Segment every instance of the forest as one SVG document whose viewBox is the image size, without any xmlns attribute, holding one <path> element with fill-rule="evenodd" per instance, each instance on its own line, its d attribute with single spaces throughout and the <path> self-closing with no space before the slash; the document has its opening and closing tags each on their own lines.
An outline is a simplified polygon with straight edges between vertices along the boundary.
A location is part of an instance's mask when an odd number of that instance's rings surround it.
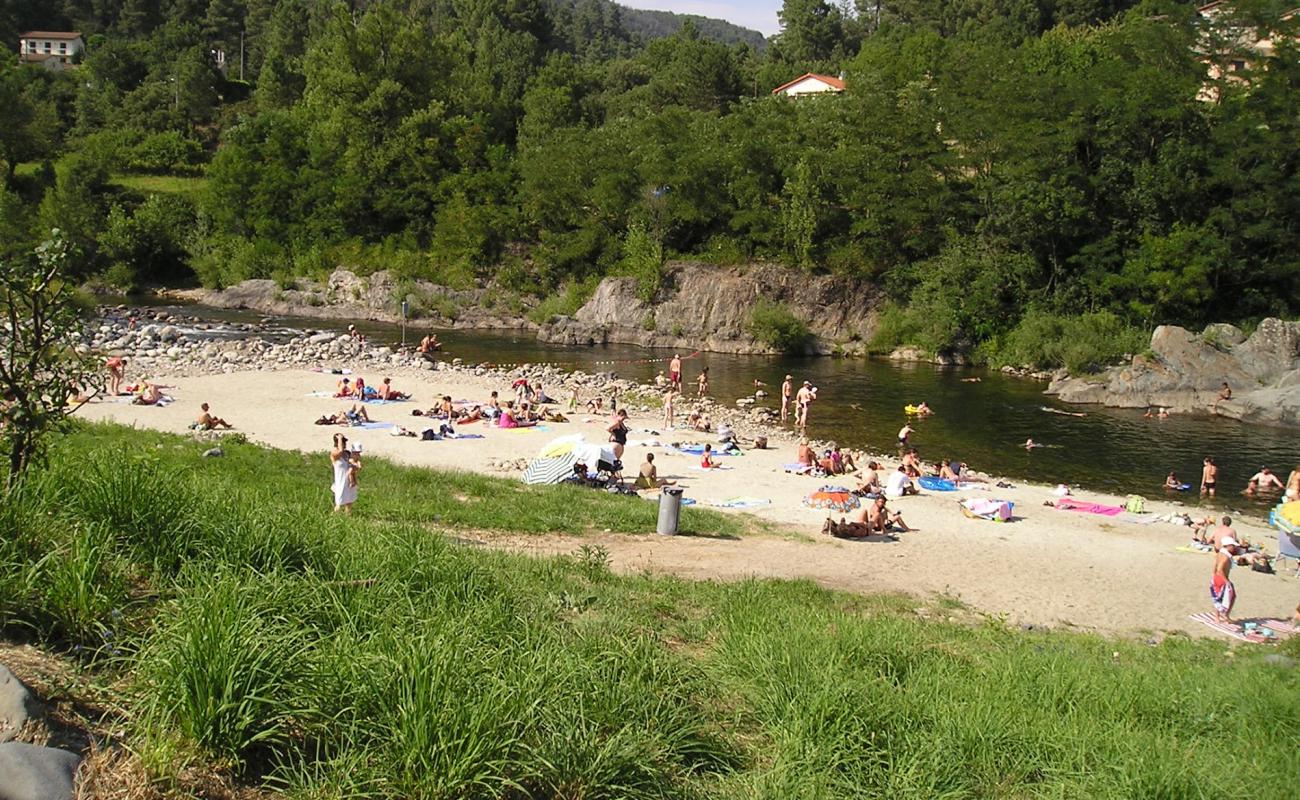
<svg viewBox="0 0 1300 800">
<path fill-rule="evenodd" d="M 0 257 L 16 255 L 57 226 L 81 249 L 86 279 L 122 289 L 197 281 L 218 287 L 256 276 L 288 283 L 344 265 L 361 272 L 384 269 L 453 286 L 488 285 L 562 313 L 576 308 L 603 275 L 635 275 L 653 294 L 665 260 L 680 258 L 738 265 L 769 260 L 793 270 L 853 275 L 877 287 L 884 301 L 876 349 L 908 343 L 933 351 L 965 350 L 994 363 L 1059 364 L 1061 340 L 1095 344 L 1076 367 L 1134 351 L 1151 326 L 1294 316 L 1300 306 L 1300 19 L 1275 0 L 1229 0 L 1208 16 L 1188 2 L 1105 0 L 786 0 L 780 33 L 760 48 L 733 29 L 683 20 L 669 36 L 630 26 L 622 9 L 602 0 L 15 0 L 0 9 L 0 36 L 13 57 L 22 30 L 80 30 L 88 46 L 77 67 L 56 72 L 4 58 L 0 83 Z M 845 78 L 845 92 L 793 100 L 771 90 L 809 71 Z"/>
</svg>

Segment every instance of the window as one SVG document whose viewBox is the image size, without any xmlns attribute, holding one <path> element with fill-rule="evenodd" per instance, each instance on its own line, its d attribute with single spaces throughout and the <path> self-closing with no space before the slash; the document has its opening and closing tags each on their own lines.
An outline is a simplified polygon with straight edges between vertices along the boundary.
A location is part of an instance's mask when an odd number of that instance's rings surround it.
<svg viewBox="0 0 1300 800">
<path fill-rule="evenodd" d="M 67 42 L 59 42 L 59 49 L 60 53 L 66 53 L 67 49 Z"/>
<path fill-rule="evenodd" d="M 1246 70 L 1246 65 L 1244 61 L 1238 60 L 1234 60 L 1230 62 L 1230 72 L 1240 72 Z"/>
<path fill-rule="evenodd" d="M 51 44 L 48 40 L 42 43 L 43 48 L 43 52 L 47 53 L 51 52 Z"/>
</svg>

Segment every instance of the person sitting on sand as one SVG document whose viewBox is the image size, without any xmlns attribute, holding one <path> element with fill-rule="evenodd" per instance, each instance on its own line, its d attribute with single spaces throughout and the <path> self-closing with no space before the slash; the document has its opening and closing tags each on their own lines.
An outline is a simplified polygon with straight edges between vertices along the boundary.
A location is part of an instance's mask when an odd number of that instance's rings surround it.
<svg viewBox="0 0 1300 800">
<path fill-rule="evenodd" d="M 905 532 L 912 530 L 904 521 L 900 512 L 889 512 L 886 506 L 887 501 L 885 496 L 879 496 L 865 506 L 861 512 L 867 525 L 877 532 L 883 534 L 889 534 L 893 529 Z"/>
<path fill-rule="evenodd" d="M 837 474 L 834 462 L 832 458 L 832 452 L 830 449 L 823 451 L 822 456 L 816 463 L 817 467 L 824 473 L 828 475 L 833 475 Z"/>
<path fill-rule="evenodd" d="M 694 410 L 688 417 L 688 423 L 691 429 L 697 432 L 711 432 L 712 428 L 711 422 L 707 416 L 702 414 L 698 410 Z"/>
<path fill-rule="evenodd" d="M 1175 473 L 1171 471 L 1168 475 L 1164 484 L 1164 488 L 1167 490 L 1179 491 L 1183 488 Z"/>
<path fill-rule="evenodd" d="M 718 465 L 713 459 L 711 444 L 705 444 L 700 463 L 701 468 L 706 469 L 713 469 L 718 467 Z"/>
<path fill-rule="evenodd" d="M 336 384 L 337 390 L 334 396 L 336 398 L 346 398 L 354 396 L 350 378 L 344 377 Z"/>
<path fill-rule="evenodd" d="M 411 396 L 407 393 L 401 392 L 394 389 L 391 384 L 391 378 L 385 376 L 379 389 L 379 398 L 386 401 L 397 401 L 408 400 Z"/>
<path fill-rule="evenodd" d="M 213 430 L 219 427 L 223 427 L 230 430 L 233 426 L 223 419 L 216 417 L 210 413 L 209 403 L 201 403 L 201 411 L 192 427 L 199 430 Z"/>
<path fill-rule="evenodd" d="M 663 370 L 659 370 L 654 380 L 656 388 L 662 389 L 670 384 Z"/>
<path fill-rule="evenodd" d="M 358 377 L 353 385 L 353 396 L 358 400 L 363 402 L 368 399 L 367 394 L 368 390 L 373 393 L 373 389 L 368 389 L 363 377 Z"/>
<path fill-rule="evenodd" d="M 498 392 L 494 390 L 490 394 L 489 400 L 485 408 L 483 408 L 483 415 L 489 419 L 495 419 L 500 416 L 502 409 L 499 399 Z"/>
<path fill-rule="evenodd" d="M 539 406 L 545 404 L 551 404 L 557 402 L 546 394 L 541 384 L 538 383 L 533 386 L 534 390 L 533 403 Z"/>
<path fill-rule="evenodd" d="M 657 468 L 654 463 L 654 453 L 646 453 L 646 461 L 639 467 L 639 474 L 633 485 L 639 489 L 656 489 L 664 486 L 675 485 L 676 481 L 665 479 L 659 479 L 657 475 Z"/>
<path fill-rule="evenodd" d="M 837 474 L 843 474 L 857 470 L 856 464 L 851 454 L 847 450 L 842 450 L 837 443 L 832 443 L 831 456 L 832 463 L 836 466 Z"/>
<path fill-rule="evenodd" d="M 587 409 L 588 413 L 601 414 L 603 409 L 603 400 L 601 397 L 597 396 L 587 402 Z"/>
<path fill-rule="evenodd" d="M 463 424 L 477 422 L 484 419 L 484 417 L 481 406 L 475 405 L 469 409 L 460 412 L 456 419 L 456 423 Z"/>
<path fill-rule="evenodd" d="M 884 496 L 892 498 L 918 494 L 918 490 L 911 480 L 909 475 L 901 464 L 898 469 L 887 479 L 884 490 Z"/>
<path fill-rule="evenodd" d="M 507 401 L 506 405 L 502 410 L 497 420 L 497 427 L 504 429 L 510 429 L 535 426 L 537 422 L 531 422 L 517 418 L 513 409 L 513 402 Z"/>
<path fill-rule="evenodd" d="M 1285 487 L 1281 480 L 1266 467 L 1261 467 L 1260 471 L 1251 477 L 1243 493 L 1247 495 L 1253 495 L 1257 493 L 1267 493 L 1275 491 L 1282 491 Z"/>
<path fill-rule="evenodd" d="M 816 467 L 816 460 L 815 453 L 809 445 L 808 440 L 805 438 L 799 441 L 797 452 L 797 461 L 801 466 L 811 468 Z"/>
<path fill-rule="evenodd" d="M 873 460 L 868 463 L 866 470 L 864 470 L 859 478 L 858 485 L 855 490 L 855 493 L 864 495 L 869 494 L 877 494 L 881 492 L 882 488 L 880 484 L 879 474 L 880 464 Z"/>
<path fill-rule="evenodd" d="M 950 481 L 955 483 L 960 481 L 960 465 L 956 462 L 949 462 L 945 457 L 940 463 L 939 476 L 941 479 Z"/>
</svg>

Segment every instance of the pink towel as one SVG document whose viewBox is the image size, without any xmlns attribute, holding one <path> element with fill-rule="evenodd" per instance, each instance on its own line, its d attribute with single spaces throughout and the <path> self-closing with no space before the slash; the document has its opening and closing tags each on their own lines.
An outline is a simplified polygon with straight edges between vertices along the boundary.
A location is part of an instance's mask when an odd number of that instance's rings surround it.
<svg viewBox="0 0 1300 800">
<path fill-rule="evenodd" d="M 1062 497 L 1055 502 L 1056 509 L 1110 516 L 1115 516 L 1123 513 L 1124 507 L 1110 506 L 1079 501 L 1068 497 Z"/>
</svg>

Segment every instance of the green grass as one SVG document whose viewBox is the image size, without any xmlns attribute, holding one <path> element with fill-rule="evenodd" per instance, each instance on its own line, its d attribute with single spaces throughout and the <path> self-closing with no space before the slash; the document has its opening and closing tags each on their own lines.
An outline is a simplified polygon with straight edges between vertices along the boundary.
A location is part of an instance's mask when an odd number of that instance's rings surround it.
<svg viewBox="0 0 1300 800">
<path fill-rule="evenodd" d="M 525 490 L 514 482 L 370 462 L 363 473 L 362 498 L 352 519 L 329 513 L 326 459 L 230 442 L 222 459 L 201 459 L 202 442 L 115 427 L 93 425 L 58 443 L 49 468 L 0 509 L 0 616 L 9 634 L 76 650 L 103 686 L 125 686 L 130 745 L 164 783 L 195 761 L 225 765 L 231 772 L 295 798 L 464 798 L 1213 797 L 1248 789 L 1252 798 L 1289 798 L 1299 776 L 1292 752 L 1300 729 L 1300 675 L 1262 660 L 1266 650 L 1172 637 L 1158 646 L 1066 633 L 1022 632 L 991 620 L 975 625 L 922 620 L 912 599 L 842 595 L 802 581 L 696 582 L 610 572 L 598 546 L 557 558 L 535 559 L 455 544 L 457 530 L 566 531 L 651 529 L 654 504 L 587 491 Z M 743 535 L 745 521 L 688 508 L 684 520 L 702 535 Z"/>
<path fill-rule="evenodd" d="M 193 198 L 197 196 L 206 188 L 207 177 L 166 175 L 119 174 L 112 177 L 111 183 L 145 194 L 173 194 Z"/>
</svg>

